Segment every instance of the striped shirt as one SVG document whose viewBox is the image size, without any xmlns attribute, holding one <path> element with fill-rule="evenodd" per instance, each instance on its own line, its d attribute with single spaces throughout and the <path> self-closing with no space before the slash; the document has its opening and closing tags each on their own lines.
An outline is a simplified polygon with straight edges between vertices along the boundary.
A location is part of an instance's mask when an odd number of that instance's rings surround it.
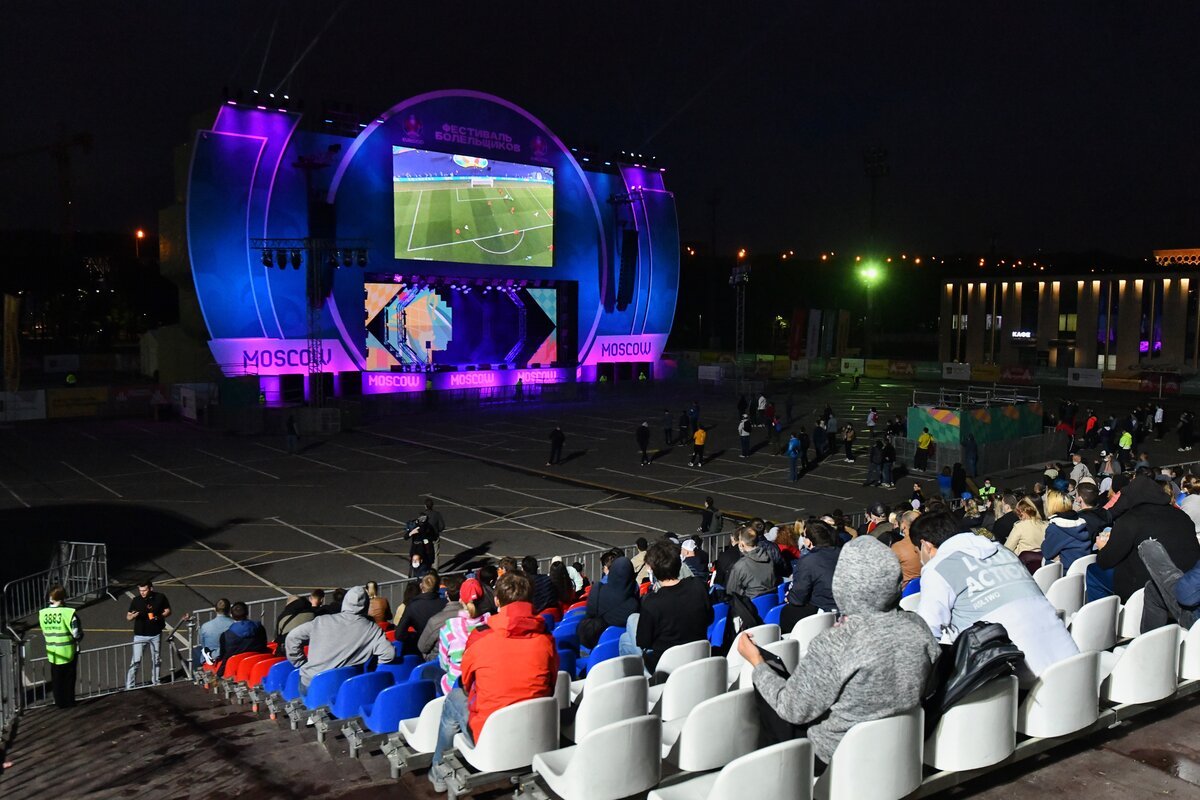
<svg viewBox="0 0 1200 800">
<path fill-rule="evenodd" d="M 448 694 L 458 682 L 461 674 L 461 662 L 468 638 L 472 631 L 487 622 L 490 613 L 472 619 L 465 610 L 443 624 L 438 636 L 438 660 L 445 673 L 441 679 L 442 694 Z"/>
</svg>

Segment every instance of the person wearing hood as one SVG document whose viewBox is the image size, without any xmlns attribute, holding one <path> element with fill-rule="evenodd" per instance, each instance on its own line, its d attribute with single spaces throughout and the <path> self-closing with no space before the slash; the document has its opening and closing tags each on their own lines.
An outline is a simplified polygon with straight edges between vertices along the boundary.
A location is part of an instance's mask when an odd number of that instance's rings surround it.
<svg viewBox="0 0 1200 800">
<path fill-rule="evenodd" d="M 1078 653 L 1078 649 L 1062 621 L 1026 568 L 1012 551 L 993 541 L 969 531 L 962 533 L 960 524 L 949 512 L 921 515 L 910 525 L 909 536 L 920 551 L 923 564 L 918 612 L 934 635 L 946 643 L 952 643 L 961 632 L 980 620 L 1002 624 L 1013 642 L 1024 654 L 1022 679 L 1041 675 L 1049 666 Z"/>
<path fill-rule="evenodd" d="M 1048 562 L 1057 559 L 1061 562 L 1064 575 L 1076 560 L 1090 554 L 1092 550 L 1093 536 L 1085 519 L 1073 510 L 1073 504 L 1069 496 L 1052 489 L 1045 495 L 1044 506 L 1049 517 L 1045 530 L 1044 538 L 1041 548 L 1043 558 Z"/>
<path fill-rule="evenodd" d="M 446 792 L 446 772 L 442 763 L 444 751 L 452 747 L 454 736 L 461 732 L 477 743 L 488 719 L 496 711 L 525 700 L 553 696 L 558 670 L 558 658 L 554 640 L 546 631 L 543 621 L 534 615 L 532 583 L 527 576 L 507 571 L 497 582 L 495 597 L 499 611 L 471 633 L 462 656 L 460 685 L 445 697 L 429 778 L 437 792 Z"/>
<path fill-rule="evenodd" d="M 438 590 L 440 582 L 438 576 L 430 573 L 420 579 L 420 593 L 405 605 L 405 610 L 396 626 L 395 640 L 401 643 L 404 655 L 419 655 L 419 640 L 429 621 L 445 607 L 447 601 L 441 597 Z"/>
<path fill-rule="evenodd" d="M 780 622 L 781 630 L 789 633 L 797 622 L 820 611 L 836 612 L 837 608 L 832 589 L 833 578 L 841 549 L 838 545 L 838 536 L 831 526 L 822 520 L 809 520 L 805 526 L 803 543 L 808 552 L 794 562 L 792 584 L 787 595 Z"/>
<path fill-rule="evenodd" d="M 757 535 L 753 528 L 745 525 L 737 531 L 738 541 L 737 546 L 741 556 L 730 569 L 725 589 L 728 595 L 741 595 L 751 600 L 759 596 L 774 592 L 777 584 L 775 564 L 769 552 L 757 546 Z"/>
<path fill-rule="evenodd" d="M 786 680 L 766 665 L 749 633 L 739 636 L 738 651 L 753 668 L 753 684 L 767 704 L 783 719 L 795 725 L 810 725 L 804 735 L 812 742 L 818 774 L 824 770 L 847 731 L 856 724 L 899 714 L 919 706 L 940 651 L 937 642 L 918 616 L 896 608 L 900 594 L 901 568 L 893 552 L 872 536 L 859 537 L 843 547 L 832 580 L 832 591 L 841 617 L 837 624 L 814 638 L 804 656 Z"/>
<path fill-rule="evenodd" d="M 594 587 L 588 597 L 584 618 L 579 627 L 580 644 L 589 648 L 594 647 L 603 631 L 610 626 L 625 628 L 630 616 L 638 612 L 639 604 L 638 586 L 635 582 L 634 566 L 629 558 L 621 556 L 609 563 L 607 581 Z"/>
<path fill-rule="evenodd" d="M 1161 485 L 1150 477 L 1137 476 L 1122 490 L 1120 498 L 1112 508 L 1113 522 L 1110 536 L 1100 535 L 1095 544 L 1099 552 L 1095 568 L 1113 570 L 1113 591 L 1124 603 L 1136 590 L 1144 588 L 1150 576 L 1138 552 L 1138 545 L 1149 538 L 1159 540 L 1176 567 L 1182 571 L 1190 570 L 1200 559 L 1200 544 L 1197 540 L 1194 523 L 1186 513 L 1175 507 Z"/>
<path fill-rule="evenodd" d="M 286 637 L 285 651 L 288 660 L 300 669 L 300 693 L 305 695 L 313 677 L 327 670 L 364 664 L 373 656 L 381 663 L 390 663 L 396 658 L 396 652 L 380 627 L 367 617 L 368 598 L 364 586 L 354 586 L 345 593 L 339 613 L 322 615 L 293 629 Z M 309 649 L 305 655 L 305 644 Z"/>
</svg>

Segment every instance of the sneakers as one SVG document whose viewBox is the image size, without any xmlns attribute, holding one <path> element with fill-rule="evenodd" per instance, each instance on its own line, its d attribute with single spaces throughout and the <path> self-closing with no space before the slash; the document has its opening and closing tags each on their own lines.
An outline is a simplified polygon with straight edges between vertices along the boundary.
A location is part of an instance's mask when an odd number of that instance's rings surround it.
<svg viewBox="0 0 1200 800">
<path fill-rule="evenodd" d="M 447 792 L 446 775 L 444 764 L 435 764 L 431 766 L 427 775 L 436 792 L 443 793 Z"/>
<path fill-rule="evenodd" d="M 205 646 L 202 650 L 202 654 L 203 662 L 207 665 L 211 665 L 215 664 L 215 660 L 212 653 L 210 649 Z"/>
</svg>

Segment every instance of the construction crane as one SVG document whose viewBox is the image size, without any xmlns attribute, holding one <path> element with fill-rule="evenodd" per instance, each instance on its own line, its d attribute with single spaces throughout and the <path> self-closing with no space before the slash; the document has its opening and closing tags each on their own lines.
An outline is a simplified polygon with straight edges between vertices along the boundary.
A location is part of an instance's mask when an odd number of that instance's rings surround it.
<svg viewBox="0 0 1200 800">
<path fill-rule="evenodd" d="M 16 151 L 0 154 L 0 162 L 12 161 L 43 153 L 49 153 L 54 160 L 57 166 L 60 201 L 60 223 L 65 245 L 69 246 L 74 230 L 72 167 L 72 151 L 77 149 L 86 156 L 90 151 L 94 140 L 90 132 L 80 132 L 75 134 L 61 136 L 56 140 Z"/>
</svg>

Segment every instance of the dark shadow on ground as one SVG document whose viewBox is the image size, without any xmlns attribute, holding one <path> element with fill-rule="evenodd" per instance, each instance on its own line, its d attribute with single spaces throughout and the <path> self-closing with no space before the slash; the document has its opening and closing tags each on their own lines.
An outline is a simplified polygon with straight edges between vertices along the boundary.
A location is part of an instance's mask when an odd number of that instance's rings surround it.
<svg viewBox="0 0 1200 800">
<path fill-rule="evenodd" d="M 650 457 L 651 462 L 653 462 L 670 455 L 673 451 L 675 447 L 664 447 L 654 452 Z"/>
<path fill-rule="evenodd" d="M 558 463 L 561 465 L 585 456 L 588 451 L 585 449 L 573 451 L 562 458 Z"/>
<path fill-rule="evenodd" d="M 456 554 L 448 560 L 443 562 L 439 567 L 440 573 L 463 571 L 483 566 L 491 560 L 486 556 L 493 542 L 487 541 L 472 548 Z"/>
</svg>

